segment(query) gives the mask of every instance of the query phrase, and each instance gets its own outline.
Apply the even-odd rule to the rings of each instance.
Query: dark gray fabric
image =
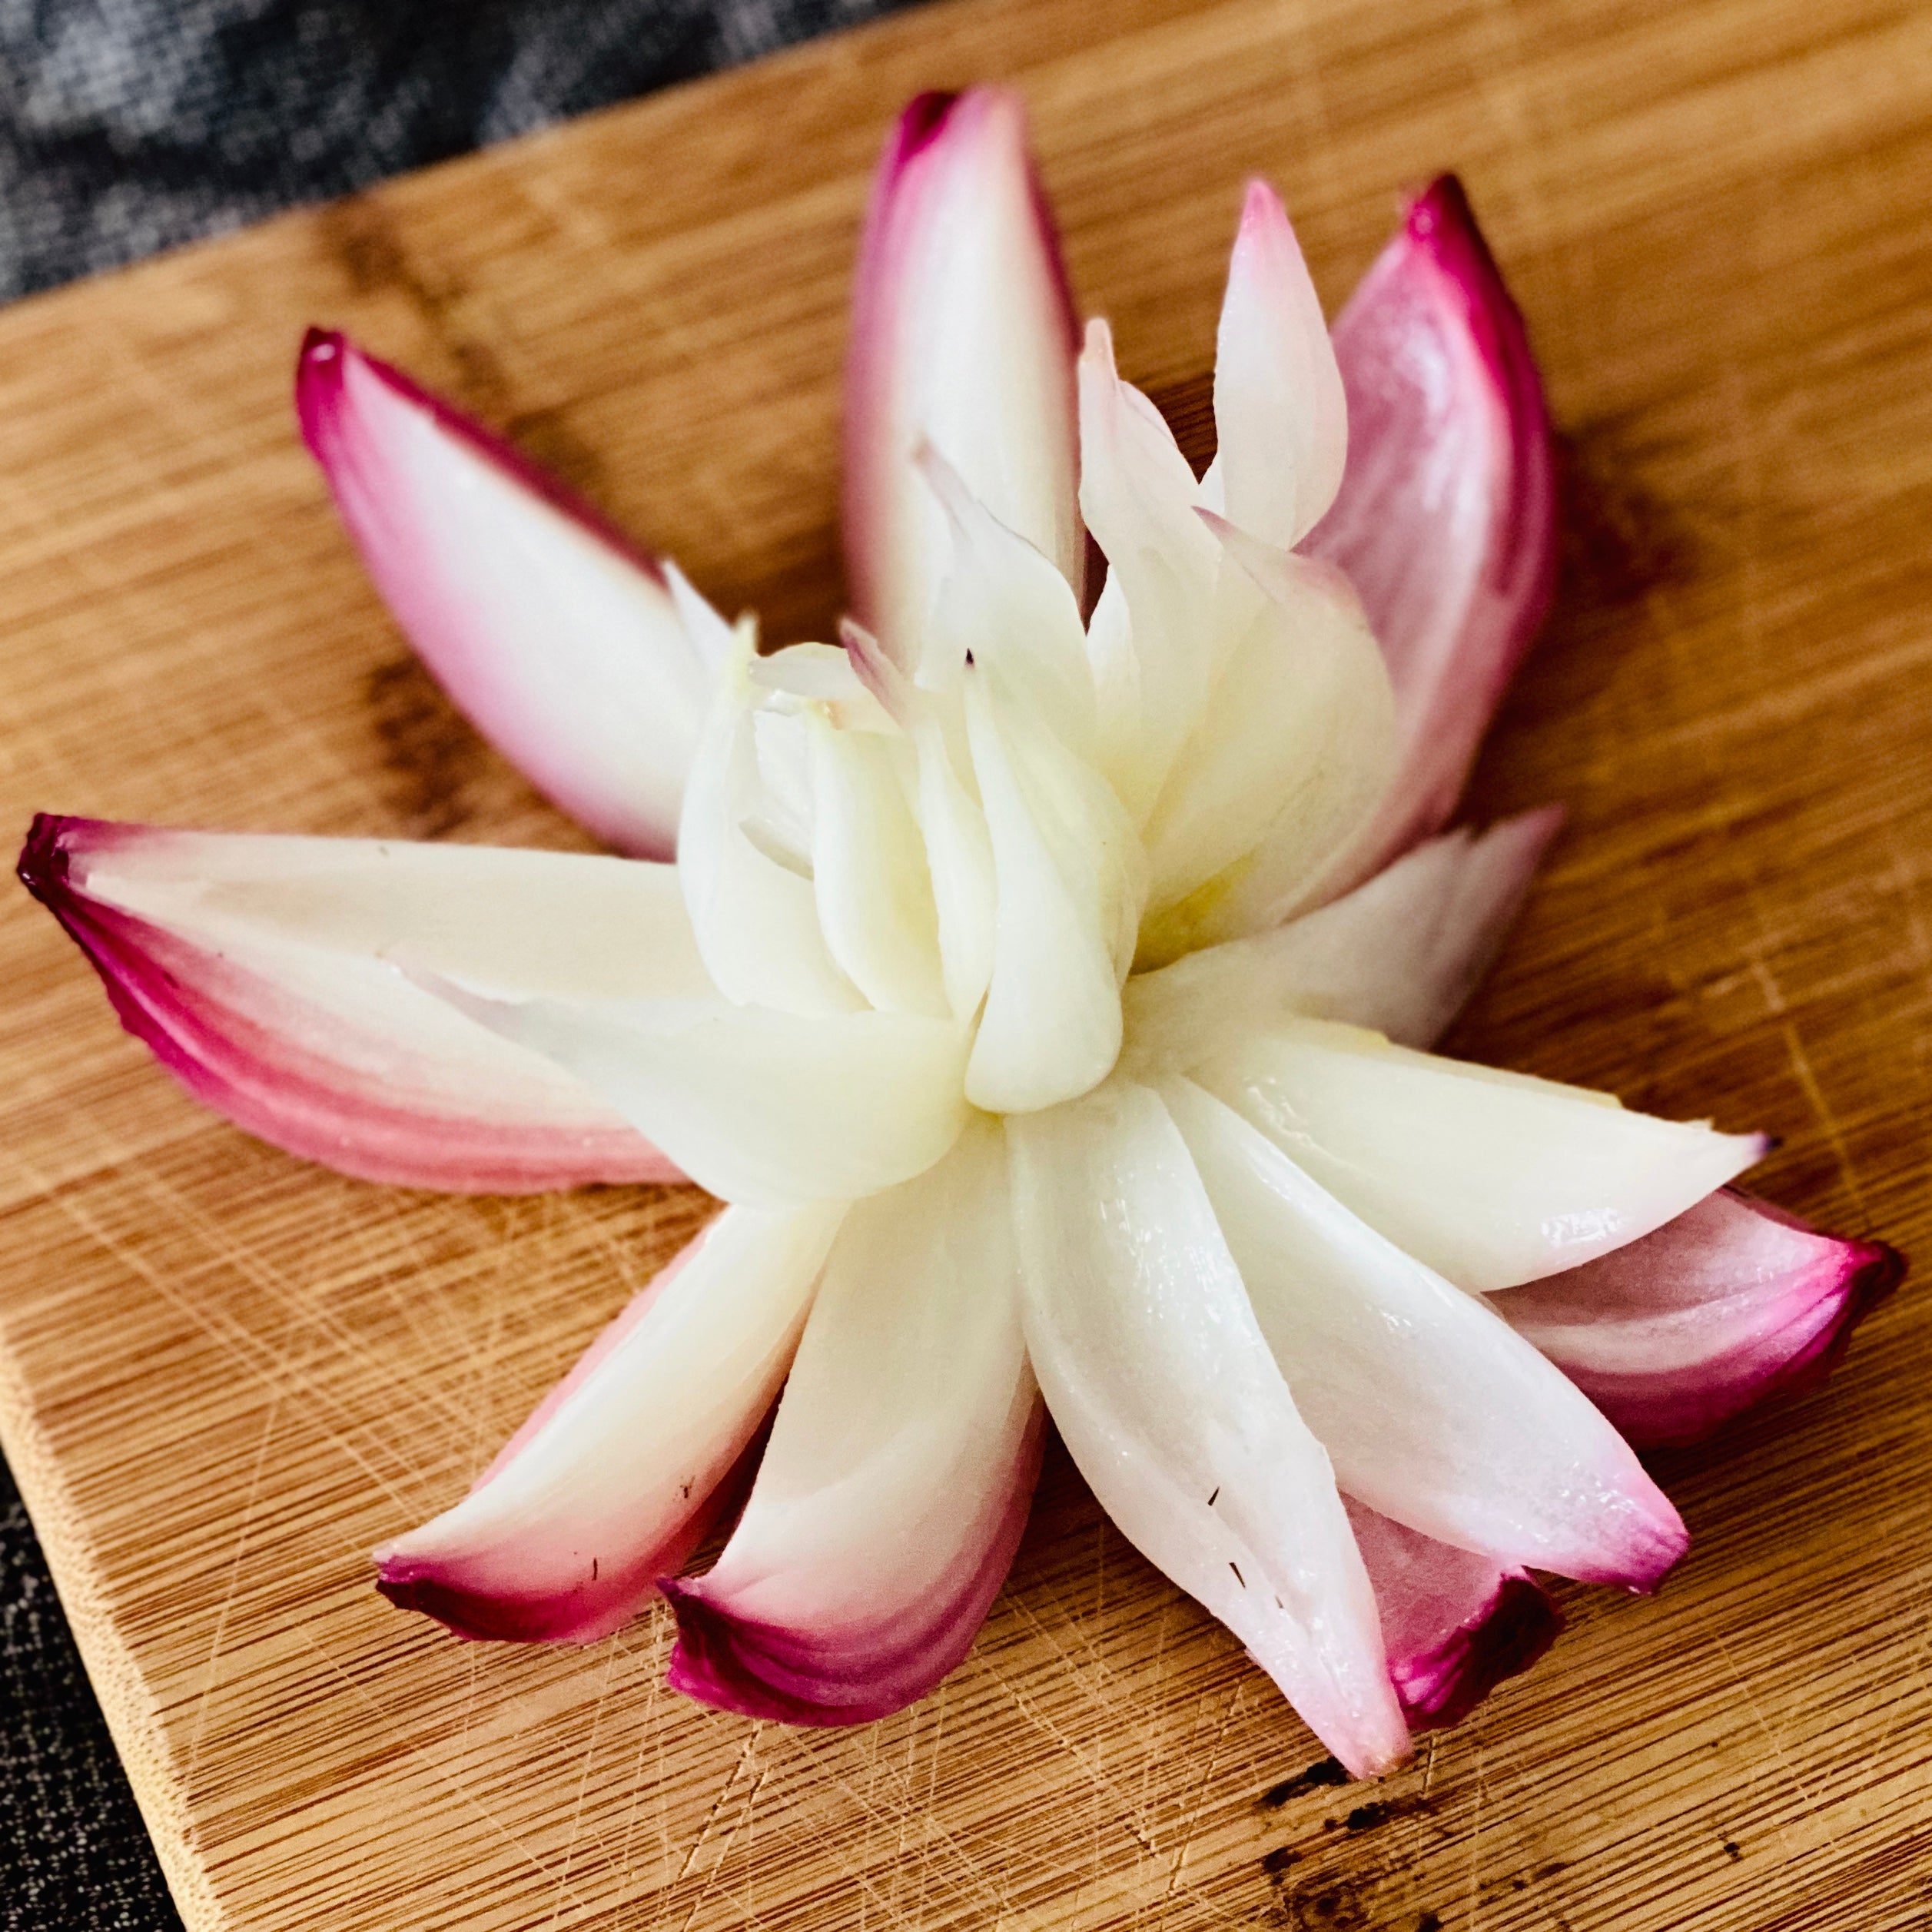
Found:
[[[903,5],[910,0],[476,0],[440,7],[403,0],[0,0],[0,300],[47,287],[484,144]],[[12,1479],[0,1464],[0,1932],[146,1932],[179,1926]]]
[[[143,1932],[179,1924],[11,1475],[0,1462],[0,1925],[10,1932],[73,1927],[89,1932]]]
[[[0,0],[0,300],[244,223],[294,202],[325,197],[878,14],[906,0],[472,0],[442,5],[387,0]]]

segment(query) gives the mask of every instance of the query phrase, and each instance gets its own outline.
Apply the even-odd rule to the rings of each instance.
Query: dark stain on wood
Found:
[[[1349,1774],[1336,1759],[1331,1757],[1316,1761],[1294,1778],[1281,1781],[1264,1791],[1257,1801],[1261,1809],[1277,1809],[1296,1797],[1320,1788],[1343,1786],[1349,1782]]]
[[[317,230],[323,244],[339,263],[354,294],[363,297],[387,293],[399,295],[413,309],[438,346],[458,370],[460,403],[480,413],[503,416],[511,407],[510,387],[493,348],[463,328],[457,314],[466,290],[460,278],[420,260],[403,245],[380,193],[351,198],[317,211]]]
[[[1326,1821],[1327,1829],[1339,1828],[1352,1834],[1369,1831],[1389,1820],[1429,1813],[1435,1808],[1431,1800],[1420,1795],[1369,1801],[1353,1809],[1341,1821]]]
[[[380,752],[391,805],[411,837],[443,838],[460,829],[474,814],[470,792],[490,765],[490,754],[480,737],[454,709],[426,669],[412,656],[371,669],[364,680],[364,698]]]
[[[1618,423],[1601,421],[1580,425],[1556,437],[1561,546],[1557,599],[1559,611],[1618,609],[1638,602],[1654,589],[1685,583],[1696,573],[1695,547],[1682,517],[1639,480],[1640,457]]]

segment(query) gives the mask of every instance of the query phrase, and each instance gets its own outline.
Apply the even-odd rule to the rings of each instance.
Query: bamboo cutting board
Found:
[[[511,433],[780,639],[824,632],[836,609],[835,425],[846,285],[867,172],[890,115],[917,88],[1001,76],[1025,89],[1084,303],[1113,315],[1126,364],[1202,441],[1213,318],[1243,176],[1264,170],[1282,187],[1331,305],[1385,237],[1401,187],[1459,168],[1530,319],[1568,447],[1567,569],[1558,614],[1498,725],[1476,788],[1479,814],[1567,799],[1572,825],[1459,1050],[1784,1137],[1758,1187],[1805,1216],[1932,1253],[1927,1145],[1932,1087],[1932,10],[1878,0],[967,0],[0,313],[0,826],[36,808],[238,828],[564,844],[576,837],[443,706],[368,591],[294,431],[286,390],[301,325],[340,323]],[[1832,1387],[1666,1466],[1697,1544],[1655,1601],[1567,1590],[1571,1628],[1539,1669],[1373,1792],[1303,1778],[1320,1750],[1227,1638],[1142,1565],[1055,1459],[1011,1582],[970,1661],[923,1705],[868,1730],[800,1734],[699,1710],[662,1691],[665,1618],[583,1652],[461,1646],[373,1595],[363,1552],[447,1501],[702,1211],[692,1193],[632,1189],[523,1200],[437,1199],[345,1182],[256,1144],[191,1104],[115,1027],[91,974],[22,892],[0,905],[0,1429],[188,1924],[244,1929],[1296,1927],[1320,1932],[1874,1932],[1932,1925],[1931,1314],[1910,1290],[1867,1325]]]

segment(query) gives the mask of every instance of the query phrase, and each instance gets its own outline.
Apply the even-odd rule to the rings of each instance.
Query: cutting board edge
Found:
[[[227,1932],[229,1921],[210,1872],[194,1841],[191,1815],[154,1697],[130,1644],[117,1628],[100,1578],[100,1566],[89,1560],[87,1534],[13,1355],[8,1325],[0,1320],[0,1449],[16,1481],[81,1657],[174,1901],[188,1932]]]

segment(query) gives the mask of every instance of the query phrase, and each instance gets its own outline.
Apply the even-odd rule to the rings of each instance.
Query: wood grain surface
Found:
[[[1804,1215],[1932,1253],[1932,9],[1878,0],[971,1],[938,8],[0,314],[0,826],[38,808],[205,825],[559,844],[578,840],[436,695],[368,589],[294,430],[287,379],[304,323],[342,324],[506,429],[781,639],[824,632],[837,609],[835,428],[847,279],[868,171],[890,114],[915,88],[1004,76],[1024,88],[1084,302],[1114,317],[1125,364],[1201,440],[1213,324],[1243,178],[1263,170],[1282,188],[1331,304],[1389,231],[1400,188],[1459,168],[1530,320],[1568,450],[1566,573],[1557,616],[1499,723],[1477,782],[1479,813],[1566,799],[1571,828],[1457,1050],[1784,1137],[1760,1190]],[[1336,1932],[1879,1932],[1932,1925],[1932,1303],[1909,1290],[1868,1324],[1831,1388],[1665,1465],[1696,1546],[1655,1600],[1566,1589],[1572,1627],[1540,1669],[1373,1791],[1296,1781],[1320,1750],[1230,1639],[1124,1545],[1057,1457],[1007,1590],[969,1662],[922,1705],[870,1729],[802,1734],[702,1711],[664,1692],[665,1618],[584,1651],[462,1646],[372,1594],[365,1551],[446,1502],[702,1210],[693,1193],[632,1189],[522,1200],[437,1199],[343,1181],[249,1140],[188,1102],[117,1027],[83,962],[21,891],[0,904],[0,1427],[171,1881],[194,1929],[1285,1927]]]

